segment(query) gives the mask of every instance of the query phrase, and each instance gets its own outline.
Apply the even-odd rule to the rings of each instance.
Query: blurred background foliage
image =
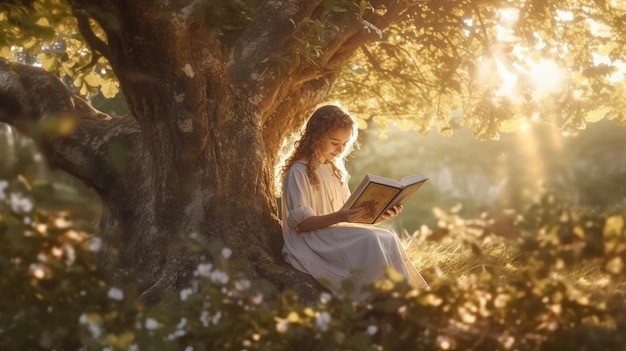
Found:
[[[511,133],[504,134],[497,140],[477,141],[466,128],[459,128],[448,138],[434,130],[426,136],[413,131],[403,131],[397,126],[382,130],[373,125],[360,133],[360,148],[354,151],[347,163],[352,176],[350,183],[353,188],[365,174],[370,173],[396,179],[413,174],[422,173],[431,178],[406,205],[404,212],[390,223],[398,232],[410,234],[419,229],[420,225],[435,226],[437,220],[432,208],[448,210],[458,207],[462,216],[479,217],[485,213],[495,217],[510,209],[523,211],[536,202],[547,192],[557,197],[559,201],[581,208],[592,208],[600,211],[611,208],[626,209],[626,137],[626,128],[607,120],[587,124],[586,130],[564,133],[551,124],[535,124]]]

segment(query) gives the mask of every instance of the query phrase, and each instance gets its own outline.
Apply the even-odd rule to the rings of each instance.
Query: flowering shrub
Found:
[[[11,183],[0,180],[0,287],[0,350],[58,349],[69,350],[78,349],[81,344],[79,319],[84,318],[86,311],[99,311],[108,313],[123,314],[133,310],[135,304],[129,301],[123,302],[123,292],[107,284],[101,271],[95,263],[94,252],[99,249],[99,242],[90,239],[90,235],[78,228],[65,212],[49,212],[37,206],[37,194],[29,185],[17,180]]]
[[[623,265],[626,253],[626,235],[623,215],[617,213],[581,214],[549,202],[537,206],[523,216],[512,213],[514,225],[520,232],[519,238],[511,239],[496,234],[489,218],[466,220],[454,214],[439,213],[439,226],[434,230],[427,229],[407,244],[433,288],[428,291],[415,291],[395,272],[389,271],[386,278],[370,287],[380,297],[366,303],[356,303],[323,293],[314,306],[301,305],[293,292],[287,290],[274,301],[267,301],[251,282],[231,268],[237,265],[228,248],[209,247],[220,260],[198,264],[194,273],[196,281],[192,287],[167,295],[159,306],[146,309],[136,303],[131,287],[110,285],[93,258],[100,245],[89,233],[79,230],[67,214],[43,210],[28,187],[16,182],[0,181],[0,312],[0,350],[298,350],[621,350],[626,343],[626,306],[624,300],[625,283]],[[447,234],[433,243],[428,240],[442,230]],[[571,230],[571,238],[563,233]]]

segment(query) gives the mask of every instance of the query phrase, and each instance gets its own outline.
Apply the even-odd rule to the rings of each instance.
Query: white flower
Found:
[[[215,271],[211,272],[210,277],[211,282],[215,283],[213,284],[218,284],[223,285],[229,282],[229,277],[227,273],[219,270]]]
[[[222,315],[220,311],[218,311],[211,319],[212,324],[216,325],[219,323],[219,319],[220,321]]]
[[[120,289],[113,287],[111,287],[108,292],[107,296],[112,299],[120,301],[123,300],[124,296],[124,294]]]
[[[102,239],[99,237],[91,237],[87,242],[87,248],[89,251],[96,252],[100,250],[102,246]]]
[[[37,263],[34,263],[30,264],[29,269],[30,273],[37,279],[41,279],[45,278],[46,274],[45,266],[42,264]]]
[[[97,339],[102,333],[101,329],[99,324],[95,323],[89,323],[88,326],[88,328],[92,336],[93,337]]]
[[[287,319],[279,319],[276,324],[276,328],[277,332],[281,333],[285,333],[288,329],[288,327],[289,323]]]
[[[209,315],[207,311],[202,311],[200,318],[201,321],[204,327],[208,327],[209,325]]]
[[[209,277],[210,274],[212,269],[212,264],[210,263],[200,263],[197,267],[194,273],[194,277],[195,276]]]
[[[316,325],[320,330],[324,331],[328,330],[328,327],[331,320],[331,315],[327,312],[326,311],[316,314],[316,319],[315,317]]]
[[[179,294],[180,296],[180,300],[182,301],[186,301],[187,298],[192,294],[193,294],[193,290],[189,288],[188,288],[181,290]]]
[[[145,322],[145,328],[149,330],[154,330],[158,328],[159,326],[158,321],[152,318],[147,318]]]
[[[221,312],[219,310],[216,314],[212,316],[206,311],[202,311],[200,318],[201,321],[204,327],[208,327],[210,324],[217,325],[219,322],[222,316]]]
[[[320,295],[320,301],[325,304],[326,303],[327,303],[332,299],[332,295],[330,293],[326,292],[322,292]]]
[[[28,198],[15,193],[10,193],[10,205],[13,212],[18,213],[29,213],[33,209],[33,205],[32,201]]]
[[[440,349],[447,350],[451,349],[455,346],[454,345],[453,341],[447,336],[441,335],[437,336],[437,337],[435,342]]]
[[[66,259],[65,261],[67,265],[70,265],[74,263],[76,258],[76,255],[74,247],[66,244],[65,246],[64,244],[64,249],[66,257]]]
[[[249,289],[251,285],[250,281],[246,279],[242,279],[235,282],[235,289],[239,291],[243,291]]]
[[[232,250],[226,247],[222,249],[222,256],[226,259],[230,258],[232,254]]]
[[[193,351],[193,347],[192,346],[188,346],[183,350],[186,351]]]
[[[505,349],[511,349],[515,342],[515,338],[509,335],[500,335],[502,336],[498,337],[498,341],[503,345]]]
[[[178,325],[177,324],[177,329],[179,329],[179,330],[184,328],[187,324],[187,318],[182,317],[180,321]]]
[[[139,349],[137,345],[138,344],[132,344],[128,347],[127,351],[139,351]]]
[[[176,330],[176,331],[168,335],[168,340],[174,340],[177,338],[183,337],[186,333],[184,330]]]
[[[257,293],[256,295],[252,297],[251,302],[257,305],[258,305],[262,303],[264,298],[262,294],[261,293]]]
[[[369,327],[368,325],[367,331],[366,331],[369,336],[373,335],[377,333],[378,329],[376,325],[370,325]]]

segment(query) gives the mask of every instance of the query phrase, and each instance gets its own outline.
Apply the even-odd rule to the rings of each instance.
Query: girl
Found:
[[[357,124],[354,118],[338,106],[326,105],[316,110],[309,120],[300,140],[296,142],[294,151],[283,168],[282,224],[284,243],[282,252],[286,261],[298,270],[310,274],[336,294],[339,290],[343,281],[349,278],[356,287],[353,298],[364,299],[369,295],[360,288],[384,277],[384,268],[388,266],[403,274],[406,279],[418,287],[429,287],[412,264],[395,234],[374,226],[353,223],[366,210],[362,208],[347,210],[339,210],[351,194],[346,181],[348,177],[344,164],[344,158],[351,148],[357,135]],[[384,220],[393,217],[402,211],[402,207],[396,207],[383,214]]]

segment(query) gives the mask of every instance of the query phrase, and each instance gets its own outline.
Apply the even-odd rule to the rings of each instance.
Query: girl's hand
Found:
[[[366,213],[366,208],[362,207],[358,207],[358,208],[349,209],[345,210],[341,210],[336,213],[338,213],[339,221],[342,222],[354,222]]]
[[[403,206],[401,205],[399,206],[395,206],[391,208],[381,215],[379,221],[383,221],[394,217],[401,213],[403,209]]]

